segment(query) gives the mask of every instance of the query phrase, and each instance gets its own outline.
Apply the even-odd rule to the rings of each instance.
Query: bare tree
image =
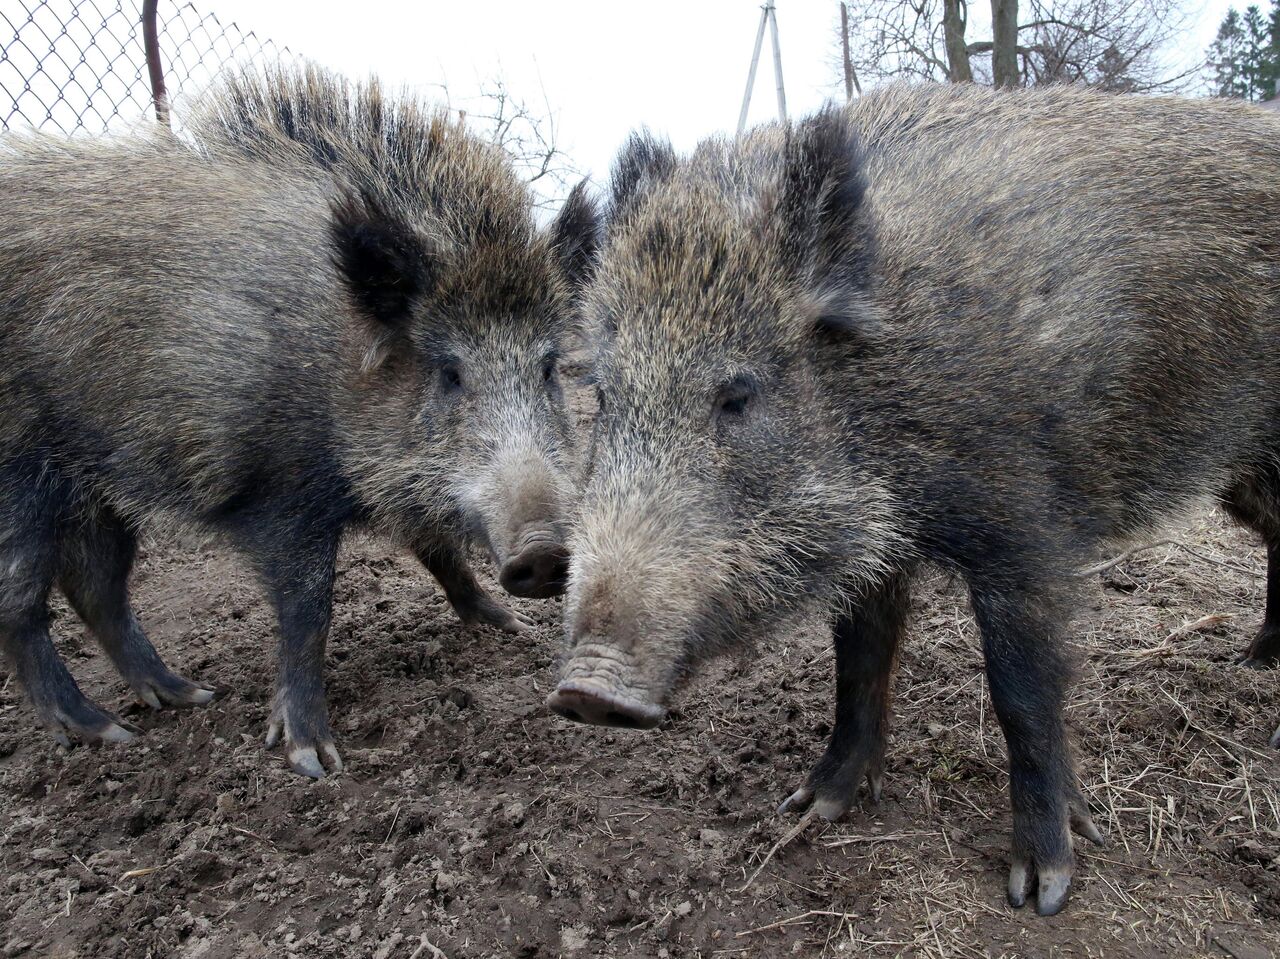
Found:
[[[848,2],[840,2],[841,18],[841,63],[844,77],[846,102],[853,101],[855,87],[860,97],[862,92],[853,63],[850,49],[848,15]]]
[[[446,104],[464,121],[505,151],[534,190],[537,208],[544,214],[558,208],[570,188],[582,175],[560,145],[557,114],[551,109],[545,90],[540,90],[542,105],[534,105],[511,91],[504,77],[499,74],[482,82],[474,96],[454,97],[448,83],[433,84]]]
[[[483,124],[492,140],[510,155],[529,183],[536,184],[538,193],[552,202],[565,194],[580,174],[560,146],[556,115],[542,90],[542,104],[538,107],[513,94],[501,76],[483,83],[478,96],[479,110],[468,114],[469,119]]]
[[[990,16],[977,29],[990,27],[990,39],[972,37],[970,0],[856,0],[850,12],[855,64],[862,73],[880,80],[903,77],[955,82],[975,82],[1006,86],[1081,83],[1112,90],[1135,92],[1177,88],[1193,73],[1169,69],[1167,53],[1187,19],[1180,0],[1022,0],[991,0]]]
[[[954,83],[970,82],[974,79],[965,35],[967,24],[967,6],[964,0],[943,0],[943,33],[947,71],[947,79]]]
[[[994,84],[998,87],[1012,87],[1020,85],[1018,38],[1020,31],[1018,21],[1018,0],[992,0],[992,71]]]
[[[1180,6],[1171,0],[1058,0],[1033,0],[1028,45],[1035,53],[1025,60],[1029,84],[1081,83],[1122,92],[1139,92],[1179,86],[1192,72],[1170,71],[1165,54],[1172,39],[1184,29],[1186,17]]]

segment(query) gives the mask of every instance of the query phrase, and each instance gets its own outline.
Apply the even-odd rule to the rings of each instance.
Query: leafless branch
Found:
[[[494,143],[507,152],[528,183],[537,185],[536,192],[539,207],[554,207],[581,174],[559,145],[558,117],[551,107],[545,89],[541,90],[541,104],[536,107],[512,93],[504,79],[499,76],[482,83],[478,95],[467,101],[475,107],[465,112],[468,121],[478,125]]]
[[[1033,85],[1080,83],[1117,91],[1139,92],[1180,89],[1196,71],[1169,72],[1167,52],[1187,22],[1182,0],[1023,0],[1028,20],[1018,26],[1016,51],[1024,84]],[[971,26],[967,4],[946,0],[854,0],[850,5],[851,55],[860,74],[879,80],[905,77],[941,81],[973,78],[974,82],[989,83],[994,44],[990,36],[965,37]]]

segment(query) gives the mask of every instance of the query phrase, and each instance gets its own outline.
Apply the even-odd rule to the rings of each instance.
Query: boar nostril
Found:
[[[540,543],[525,550],[505,563],[500,572],[499,580],[503,588],[513,595],[529,598],[545,598],[563,594],[567,580],[569,553],[562,545]]]
[[[524,562],[508,563],[501,571],[502,585],[510,591],[515,592],[523,592],[528,590],[534,583],[536,579],[535,569],[532,563]]]
[[[612,710],[606,712],[606,724],[626,728],[643,728],[637,718],[631,715]]]
[[[589,689],[570,683],[557,689],[548,697],[547,704],[551,710],[568,719],[589,724],[632,729],[649,729],[657,726],[665,713],[664,709],[656,704],[635,701],[602,689]]]

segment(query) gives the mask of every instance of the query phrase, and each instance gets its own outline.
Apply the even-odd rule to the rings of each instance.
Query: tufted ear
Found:
[[[595,202],[588,193],[587,183],[584,179],[574,187],[550,226],[550,239],[562,267],[572,287],[579,288],[588,280],[593,269],[600,239],[600,217]]]
[[[408,224],[390,214],[376,199],[366,193],[348,192],[333,202],[330,228],[334,260],[358,310],[368,319],[371,342],[362,366],[365,373],[383,364],[408,327],[415,304],[434,284],[434,265],[424,242]]]
[[[669,141],[656,137],[646,129],[632,133],[615,158],[611,172],[610,197],[606,214],[607,223],[612,224],[626,217],[633,210],[636,203],[651,188],[667,179],[675,169],[677,162],[675,152]]]
[[[845,110],[830,105],[793,127],[786,143],[783,170],[774,214],[777,219],[785,258],[809,286],[816,326],[832,332],[874,332],[874,313],[864,306],[870,281],[871,233],[863,213],[866,186],[861,169],[861,152],[852,120]]]

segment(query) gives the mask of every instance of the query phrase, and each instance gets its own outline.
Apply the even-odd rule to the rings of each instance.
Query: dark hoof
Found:
[[[328,766],[328,773],[335,774],[343,771],[344,764],[332,740],[306,744],[289,741],[287,745],[286,758],[289,765],[294,772],[313,779],[321,779],[326,777],[325,762]],[[284,740],[278,724],[273,723],[269,728],[266,740],[266,748],[271,749]]]
[[[1077,810],[1073,804],[1070,815],[1070,821],[1071,829],[1076,833],[1086,838],[1096,846],[1105,848],[1108,844],[1105,834],[1095,825],[1087,811]]]
[[[1247,668],[1258,669],[1271,668],[1280,663],[1280,630],[1270,627],[1264,626],[1256,635],[1246,651],[1238,658],[1238,663]]]
[[[805,784],[784,801],[778,808],[778,813],[801,812],[812,805],[817,816],[828,821],[836,821],[855,807],[859,782],[865,778],[871,803],[879,805],[883,789],[883,759],[884,745],[882,741],[869,740],[842,755],[829,752],[818,762],[810,773]]]
[[[882,799],[883,787],[883,775],[876,773],[868,773],[867,777],[867,781],[871,802],[875,805],[880,805]]]
[[[1036,899],[1036,913],[1041,916],[1054,916],[1063,909],[1069,897],[1072,870],[1071,866],[1057,867],[1037,871],[1029,859],[1015,858],[1010,867],[1007,895],[1008,902],[1014,909],[1023,907],[1034,892]]]
[[[820,786],[816,789],[807,785],[797,790],[782,803],[777,810],[780,814],[805,812],[810,806],[818,817],[826,821],[833,822],[842,818],[853,809],[855,803],[853,795],[842,795],[837,792],[824,789]]]
[[[1255,657],[1245,654],[1237,660],[1237,664],[1245,668],[1259,670],[1273,668],[1276,664],[1276,659],[1269,657]]]
[[[322,754],[332,774],[343,772],[343,762],[334,744],[330,742],[321,745],[318,752],[315,746],[304,747],[293,744],[288,750],[287,759],[294,772],[313,779],[323,779],[326,774],[325,767],[320,758]]]
[[[469,625],[487,625],[512,634],[526,633],[537,627],[536,621],[520,613],[510,609],[485,593],[473,603],[464,607],[455,605],[455,611],[461,621]]]
[[[142,733],[140,728],[98,707],[85,699],[69,708],[56,707],[41,713],[42,722],[59,744],[69,748],[75,740],[90,743],[126,743]]]
[[[220,696],[219,690],[196,685],[183,677],[166,670],[152,674],[128,680],[135,694],[143,704],[157,710],[167,706],[177,708],[188,708],[207,705]]]
[[[803,813],[813,801],[813,791],[809,786],[805,785],[796,790],[778,806],[776,811],[778,814]]]
[[[286,747],[286,760],[295,773],[314,779],[323,779],[327,775],[343,772],[344,764],[333,740],[326,716],[323,712],[309,715],[304,711],[290,715],[286,706],[277,705],[269,721],[265,744],[267,750],[282,744]]]
[[[1069,870],[1064,871],[1041,874],[1037,894],[1037,914],[1046,917],[1058,914],[1065,906],[1069,897],[1071,879]]]

